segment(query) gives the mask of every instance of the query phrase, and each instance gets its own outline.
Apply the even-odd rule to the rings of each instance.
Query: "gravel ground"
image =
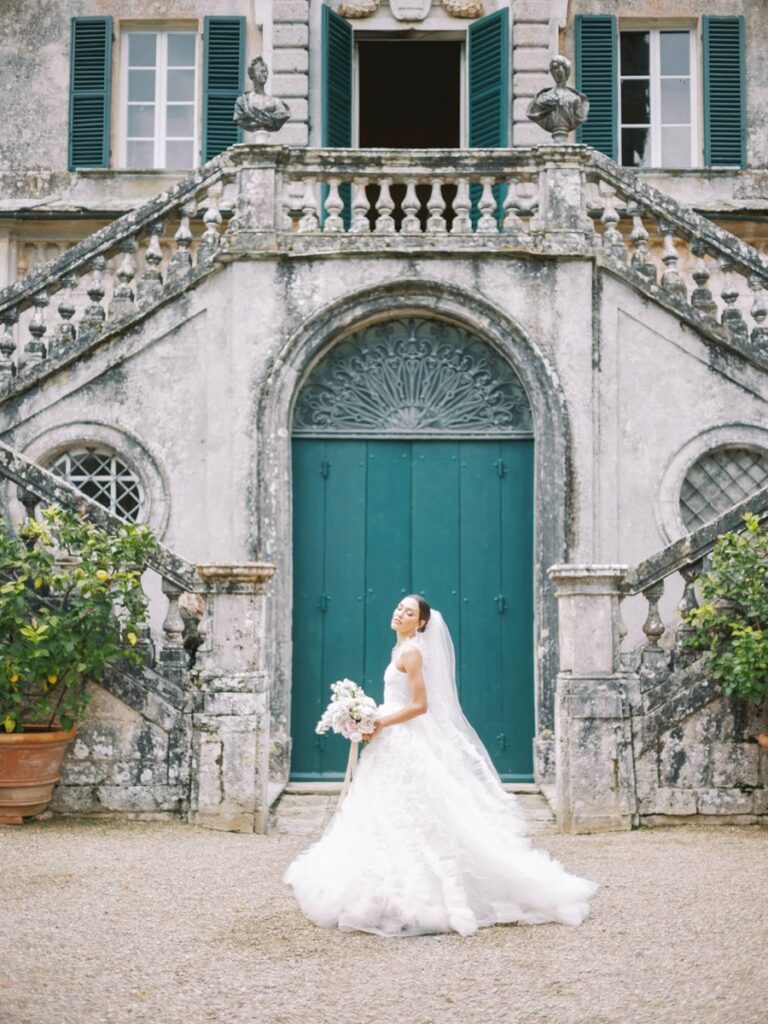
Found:
[[[768,832],[759,826],[684,826],[587,836],[540,835],[533,839],[571,870],[602,883],[588,919],[577,928],[554,924],[484,928],[469,938],[453,934],[396,939],[317,928],[303,916],[280,876],[291,858],[313,840],[316,834],[243,835],[214,832],[176,822],[54,820],[0,828],[3,885],[0,921],[0,1020],[5,1024],[121,1024],[135,1021],[156,1024],[348,1024],[496,1024],[766,1024],[768,1020],[768,929],[763,902],[768,880]]]

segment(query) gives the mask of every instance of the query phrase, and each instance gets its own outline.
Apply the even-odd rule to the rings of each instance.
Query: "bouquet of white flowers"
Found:
[[[358,742],[364,739],[364,734],[372,732],[374,725],[377,707],[376,701],[366,695],[361,686],[346,678],[330,685],[333,695],[329,704],[316,727],[316,733],[322,734],[331,729],[354,742]]]

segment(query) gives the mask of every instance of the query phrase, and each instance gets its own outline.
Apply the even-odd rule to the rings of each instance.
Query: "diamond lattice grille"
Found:
[[[746,447],[728,446],[706,453],[689,470],[682,486],[680,504],[682,519],[687,530],[692,531],[712,520],[736,504],[758,491],[768,483],[768,452]]]
[[[510,365],[488,345],[467,332],[446,323],[421,317],[375,323],[343,340],[315,367],[299,395],[294,416],[294,436],[385,436],[390,435],[451,436],[532,436],[531,410],[522,383]]]
[[[80,448],[67,451],[58,456],[50,467],[52,472],[62,477],[89,497],[100,503],[112,513],[130,521],[137,521],[142,510],[143,496],[139,479],[127,465],[113,453],[89,448]]]

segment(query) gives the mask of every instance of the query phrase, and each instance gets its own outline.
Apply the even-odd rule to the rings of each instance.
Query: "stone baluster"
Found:
[[[429,215],[427,222],[427,232],[431,234],[441,233],[445,233],[447,228],[446,221],[444,216],[445,204],[442,194],[442,179],[438,178],[433,178],[431,184],[431,192],[427,204]]]
[[[183,589],[172,581],[162,578],[162,590],[168,600],[168,608],[162,627],[164,638],[160,656],[160,661],[164,674],[179,685],[182,683],[186,662],[183,637],[184,623],[179,607],[179,599]]]
[[[196,205],[193,200],[184,204],[181,210],[179,227],[175,233],[174,237],[177,247],[169,260],[167,277],[169,285],[176,286],[182,285],[189,277],[192,271],[192,258],[190,250],[193,238],[190,226],[190,220],[196,212]]]
[[[684,581],[684,591],[677,610],[682,617],[675,634],[675,661],[679,663],[686,663],[694,660],[697,655],[692,649],[686,646],[686,640],[695,632],[694,627],[685,623],[682,619],[683,614],[698,607],[698,603],[695,591],[695,583],[703,568],[703,560],[699,559],[680,569],[680,574]]]
[[[73,294],[78,282],[78,278],[74,271],[69,271],[62,278],[62,289],[57,307],[60,319],[51,342],[50,352],[75,340],[77,333],[75,326],[72,322],[76,309]]]
[[[19,484],[16,491],[19,502],[24,506],[26,519],[35,519],[36,515],[36,510],[40,502],[40,498],[30,490]],[[35,546],[38,539],[34,536],[23,538],[24,545],[31,551]]]
[[[283,209],[284,213],[283,226],[283,230],[290,232],[294,231],[298,222],[298,216],[296,215],[301,209],[301,198],[303,190],[301,183],[293,179],[289,179],[286,183],[283,200]]]
[[[642,652],[642,663],[644,667],[652,670],[663,664],[666,656],[659,642],[665,631],[665,627],[659,612],[658,604],[664,591],[664,581],[662,580],[651,585],[642,592],[648,602],[649,607],[647,617],[643,624],[642,629],[647,639]]]
[[[517,191],[517,201],[516,206],[520,216],[524,221],[525,226],[530,232],[530,223],[539,205],[537,189],[537,184],[529,180],[523,179],[518,186]]]
[[[751,333],[750,340],[756,352],[764,358],[768,358],[768,326],[765,325],[765,321],[768,316],[768,306],[766,302],[763,278],[754,274],[748,278],[748,284],[754,295],[754,299],[750,313],[756,324]]]
[[[655,264],[647,248],[649,234],[643,223],[641,207],[636,203],[629,203],[626,211],[632,219],[632,229],[629,237],[634,247],[631,259],[631,265],[634,270],[653,284],[657,284],[657,272]]]
[[[219,201],[223,190],[222,182],[217,182],[208,189],[206,195],[206,208],[203,218],[205,229],[200,241],[197,254],[197,260],[198,266],[207,266],[211,264],[219,251],[221,245],[220,228],[223,220],[219,205]]]
[[[145,306],[159,300],[163,292],[163,277],[159,268],[163,258],[159,240],[163,227],[163,221],[155,221],[150,227],[150,237],[144,254],[145,266],[138,283],[137,294],[139,305]]]
[[[617,226],[620,221],[616,193],[614,189],[606,187],[602,192],[604,203],[603,213],[600,219],[604,227],[603,240],[604,251],[610,256],[623,262],[627,262],[628,254],[627,247]]]
[[[43,339],[47,329],[44,312],[50,301],[48,294],[44,289],[33,296],[32,303],[35,310],[29,326],[29,331],[33,339],[27,343],[24,350],[24,366],[36,364],[44,360],[48,354]]]
[[[471,203],[468,178],[458,178],[456,184],[456,194],[453,202],[454,216],[451,227],[451,234],[468,234],[472,232],[472,224],[470,215]]]
[[[401,231],[403,234],[410,235],[420,234],[422,230],[420,221],[418,215],[420,207],[420,203],[416,189],[416,183],[414,179],[408,179],[406,186],[406,192],[402,202],[403,218],[401,226]]]
[[[137,249],[137,243],[135,238],[129,238],[121,241],[120,248],[122,256],[116,272],[118,284],[114,291],[109,307],[109,313],[110,319],[117,319],[134,313],[136,309],[135,296],[132,286],[132,282],[136,272],[136,266],[134,255]]]
[[[692,274],[696,287],[692,292],[690,302],[692,307],[703,315],[710,317],[716,317],[717,311],[717,306],[711,291],[707,286],[711,275],[706,262],[706,247],[700,239],[694,238],[691,243],[691,251],[695,257],[695,261]]]
[[[3,323],[3,332],[0,336],[0,382],[9,379],[17,373],[13,358],[13,354],[16,348],[13,331],[19,317],[18,310],[12,307],[5,310],[0,318]]]
[[[106,268],[106,259],[102,254],[92,260],[90,266],[90,275],[86,291],[91,303],[83,311],[79,327],[80,338],[97,336],[103,329],[107,313],[101,303],[105,294],[103,279],[103,273]]]
[[[720,322],[728,328],[734,338],[741,343],[746,343],[748,338],[748,329],[741,312],[736,304],[739,297],[739,291],[735,281],[733,260],[728,255],[721,255],[718,261],[723,277],[723,282],[720,294],[724,304]]]
[[[328,179],[328,193],[324,205],[326,215],[323,226],[324,232],[338,233],[344,231],[344,223],[341,215],[343,208],[343,201],[340,194],[339,187],[341,182],[339,178],[333,177]]]
[[[686,287],[678,268],[679,256],[675,244],[671,224],[663,219],[658,219],[657,223],[659,231],[663,239],[663,247],[662,258],[665,268],[661,280],[661,286],[671,298],[681,303],[687,303],[688,299]]]
[[[302,199],[302,207],[303,213],[299,223],[298,232],[303,233],[318,231],[320,226],[319,221],[319,208],[316,183],[313,179],[307,178],[304,182],[304,193]]]
[[[376,233],[380,233],[391,234],[395,232],[395,223],[392,213],[395,207],[390,191],[391,179],[384,177],[379,180],[380,193],[376,203],[377,216],[374,229]]]
[[[497,205],[492,188],[494,183],[494,179],[490,177],[484,177],[479,180],[482,186],[482,192],[478,202],[478,208],[480,212],[480,216],[478,220],[477,229],[477,233],[495,233],[499,230],[495,215]]]
[[[350,228],[351,233],[369,233],[371,229],[371,225],[368,216],[369,206],[369,202],[366,190],[367,183],[367,179],[355,179],[353,182],[351,206],[352,206],[352,218]]]
[[[502,226],[503,231],[510,234],[519,235],[525,233],[525,226],[518,214],[517,196],[518,188],[518,183],[514,179],[509,181],[506,194],[503,205],[504,215]]]

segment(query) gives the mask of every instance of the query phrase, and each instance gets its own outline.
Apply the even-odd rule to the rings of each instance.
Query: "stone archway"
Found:
[[[317,364],[352,334],[378,322],[411,316],[432,317],[466,331],[511,367],[521,383],[529,403],[535,440],[534,465],[535,522],[534,527],[535,711],[537,738],[534,744],[536,779],[553,779],[553,739],[538,739],[542,730],[554,727],[554,689],[558,663],[556,601],[546,573],[547,566],[567,558],[571,500],[570,434],[564,398],[553,367],[539,347],[517,323],[482,297],[441,283],[422,280],[401,280],[351,294],[316,313],[275,352],[256,399],[255,413],[260,439],[255,459],[253,489],[256,514],[251,550],[277,564],[269,622],[271,679],[272,749],[271,776],[274,783],[286,781],[290,757],[291,607],[293,586],[291,435],[294,411],[302,386]]]

